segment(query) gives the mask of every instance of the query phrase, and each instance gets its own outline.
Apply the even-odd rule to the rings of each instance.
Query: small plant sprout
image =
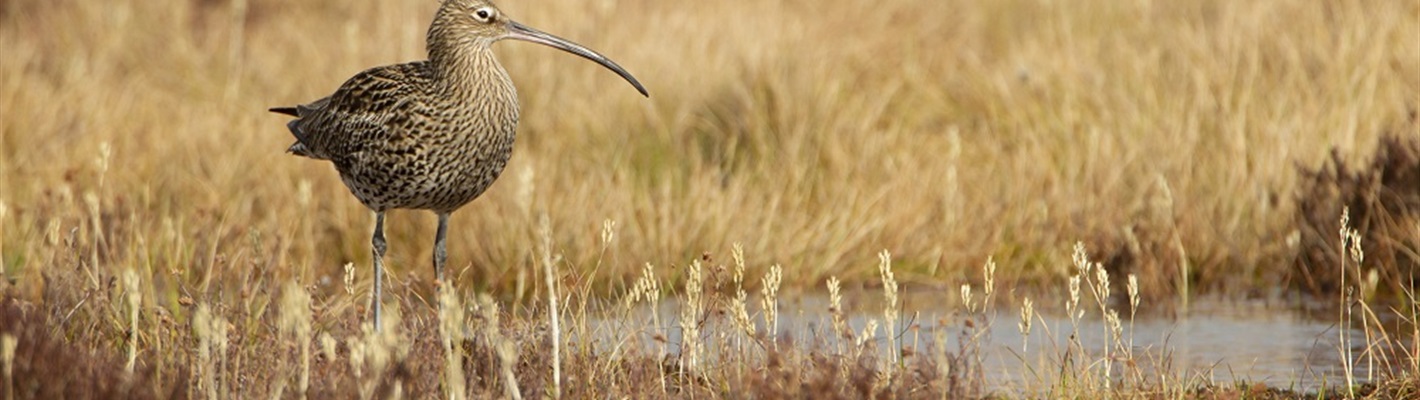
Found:
[[[830,305],[829,310],[832,320],[833,329],[838,339],[852,339],[852,332],[848,327],[845,316],[845,311],[842,306],[841,283],[836,277],[832,276],[827,281],[827,288],[829,292]]]
[[[782,268],[778,265],[773,265],[762,279],[762,291],[761,304],[763,316],[766,326],[766,332],[771,342],[777,349],[778,315],[777,295],[782,281]]]
[[[1095,269],[1094,293],[1095,291],[1097,303],[1102,307],[1106,306],[1111,295],[1110,279],[1107,270],[1101,267],[1097,264]]]
[[[680,368],[682,373],[695,370],[699,351],[699,331],[698,320],[701,313],[701,304],[703,289],[703,280],[701,264],[699,260],[695,260],[689,265],[685,293],[685,298],[681,308],[680,326],[682,331],[681,339],[682,343]]]
[[[738,243],[734,243],[732,253],[735,266],[732,277],[735,288],[735,296],[731,299],[730,310],[734,323],[747,338],[753,339],[757,334],[755,325],[748,312],[747,307],[747,293],[743,287],[744,274],[746,266],[743,254],[743,247]]]
[[[737,242],[732,245],[732,258],[735,265],[735,269],[733,277],[734,281],[737,285],[742,283],[745,269],[747,264],[745,260],[743,247],[741,243]]]
[[[1077,274],[1068,279],[1069,297],[1065,302],[1065,310],[1071,325],[1071,333],[1069,337],[1069,346],[1078,352],[1084,349],[1080,338],[1080,329],[1079,325],[1084,314],[1084,310],[1079,306],[1081,279],[1081,275]]]
[[[604,250],[609,247],[615,238],[615,230],[617,223],[616,221],[609,219],[605,219],[602,224],[601,237],[601,242]]]
[[[125,270],[123,274],[123,281],[125,296],[127,303],[129,324],[127,358],[126,368],[127,372],[132,373],[135,367],[138,343],[138,325],[141,300],[142,297],[140,291],[138,274],[131,268]]]
[[[1357,285],[1360,288],[1361,300],[1367,299],[1373,295],[1378,279],[1377,273],[1374,269],[1364,272],[1364,266],[1365,253],[1363,249],[1363,239],[1361,233],[1355,229],[1351,229],[1348,234],[1349,248],[1349,254],[1350,258],[1353,262],[1355,274],[1360,281]]]
[[[1140,302],[1139,286],[1137,277],[1133,274],[1129,274],[1127,280],[1127,290],[1129,295],[1130,309],[1129,336],[1129,344],[1127,348],[1128,356],[1132,361],[1134,355],[1133,351],[1134,339],[1134,323]]]
[[[1091,265],[1088,259],[1085,247],[1083,242],[1076,242],[1072,256],[1072,260],[1077,269],[1079,274],[1086,274],[1089,272]]]
[[[659,310],[660,288],[659,282],[655,275],[653,265],[649,263],[644,263],[641,275],[633,284],[624,301],[624,311],[629,313],[634,306],[636,302],[644,300],[649,306],[650,321],[651,325],[650,329],[652,337],[659,338],[665,337],[664,329],[659,318]],[[664,358],[668,351],[666,340],[662,340],[657,348],[659,357]],[[659,376],[662,389],[666,389],[664,369]]]
[[[205,302],[198,305],[192,320],[192,326],[194,333],[198,340],[198,366],[201,386],[206,390],[208,399],[217,399],[216,374],[212,355],[213,347],[212,316],[210,308]]]
[[[859,352],[861,352],[864,346],[869,342],[875,339],[878,326],[878,321],[871,317],[866,323],[862,331],[858,336],[856,344]]]
[[[975,306],[972,300],[972,296],[971,294],[972,290],[970,284],[962,284],[960,288],[960,295],[962,303],[969,313],[975,313]]]
[[[654,272],[653,265],[646,262],[643,266],[641,275],[633,284],[625,299],[625,306],[628,310],[640,301],[645,301],[651,304],[652,310],[656,309],[659,297],[660,286]],[[653,317],[657,314],[652,312]]]
[[[465,395],[461,348],[457,353],[454,344],[462,341],[464,321],[463,309],[460,305],[454,290],[440,290],[438,294],[440,305],[439,317],[440,325],[440,345],[445,357],[444,368],[444,387],[446,394],[445,398],[451,400],[463,399]]]
[[[557,269],[556,265],[562,257],[553,255],[552,229],[548,218],[544,214],[540,219],[540,226],[542,241],[542,263],[545,280],[548,292],[550,328],[552,347],[552,366],[553,398],[560,398],[561,392],[561,343],[560,310],[558,302],[557,279]],[[615,223],[609,220],[604,220],[602,235],[603,251],[608,247],[613,237],[613,228]]]
[[[1092,287],[1092,293],[1101,312],[1100,315],[1106,318],[1106,324],[1102,329],[1105,341],[1103,348],[1106,360],[1110,360],[1110,344],[1112,330],[1108,320],[1107,320],[1112,311],[1109,309],[1108,304],[1111,293],[1108,271],[1099,264],[1097,262],[1094,267],[1095,277]],[[1106,386],[1108,387],[1112,363],[1106,362],[1104,366],[1105,370]]]
[[[1080,275],[1072,276],[1068,281],[1069,293],[1069,297],[1066,301],[1065,307],[1067,311],[1067,314],[1073,321],[1083,317],[1084,311],[1079,307],[1081,280]]]
[[[742,290],[737,290],[735,297],[731,300],[730,310],[735,325],[740,328],[741,332],[745,337],[753,339],[757,334],[757,329],[747,310],[747,296],[746,292]]]
[[[1123,326],[1117,310],[1111,309],[1105,314],[1106,323],[1112,334],[1112,338],[1117,349],[1122,353],[1128,346],[1122,341],[1123,333]]]
[[[1109,341],[1111,338],[1107,337],[1106,342],[1103,346],[1105,354],[1103,362],[1105,383],[1106,388],[1111,387],[1113,380],[1112,371],[1117,358],[1120,354],[1124,354],[1127,350],[1126,343],[1122,340],[1123,334],[1123,327],[1117,310],[1109,309],[1105,315],[1106,328],[1112,333],[1112,339],[1116,350],[1115,355],[1111,356],[1109,352]]]
[[[323,332],[318,336],[317,340],[320,345],[322,355],[327,363],[333,362],[336,358],[338,354],[337,350],[338,346],[338,341],[327,332]]]
[[[898,285],[892,270],[891,255],[886,249],[879,253],[879,270],[884,289],[885,303],[883,314],[885,323],[884,327],[890,356],[888,361],[896,365],[900,358],[900,350],[895,340],[896,332],[896,323],[899,318],[899,296]]]
[[[1133,274],[1129,274],[1127,278],[1127,288],[1131,309],[1131,320],[1133,319],[1133,315],[1137,312],[1140,300],[1138,281],[1137,277]]]
[[[995,283],[995,274],[997,266],[994,261],[994,257],[989,257],[983,268],[985,279],[983,301],[983,311],[990,306],[991,300],[994,293]]]
[[[1345,267],[1349,241],[1353,238],[1352,231],[1349,227],[1349,206],[1343,208],[1339,223],[1340,254],[1340,277],[1339,304],[1339,319],[1342,329],[1338,329],[1339,351],[1346,381],[1348,397],[1354,397],[1354,391],[1355,383],[1351,350],[1352,346],[1347,334],[1351,329],[1351,311],[1349,293],[1351,288],[1346,284],[1347,271]]]
[[[1031,331],[1034,314],[1033,304],[1029,297],[1023,299],[1023,302],[1020,311],[1020,322],[1018,323],[1018,327],[1023,337],[1023,344],[1022,351],[1024,352],[1028,350],[1029,337]]]
[[[344,272],[343,279],[344,289],[347,295],[353,296],[355,292],[354,284],[355,280],[355,269],[353,263],[347,263],[343,265]]]

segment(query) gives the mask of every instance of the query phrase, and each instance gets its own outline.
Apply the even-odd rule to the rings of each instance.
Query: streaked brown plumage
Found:
[[[444,244],[449,214],[481,195],[501,173],[511,155],[519,113],[516,91],[507,73],[495,58],[490,45],[501,39],[516,39],[549,45],[599,63],[621,75],[645,96],[646,90],[630,74],[610,60],[589,49],[511,21],[486,0],[445,0],[434,18],[427,35],[428,60],[368,69],[347,80],[334,94],[302,106],[274,108],[270,111],[297,117],[287,125],[297,140],[287,151],[297,155],[331,161],[353,195],[376,213],[376,225],[372,241],[375,270],[374,320],[378,327],[382,262],[385,249],[383,234],[384,212],[391,209],[421,209],[435,211],[439,219],[434,258],[437,279],[442,283],[446,250]]]

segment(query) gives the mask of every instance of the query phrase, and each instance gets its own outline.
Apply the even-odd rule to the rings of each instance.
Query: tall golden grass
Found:
[[[648,101],[595,65],[540,46],[505,42],[497,50],[520,90],[524,118],[515,155],[505,175],[486,195],[455,215],[448,249],[461,285],[497,288],[502,295],[525,299],[534,284],[538,217],[546,215],[555,233],[554,244],[575,269],[600,258],[597,234],[604,220],[615,220],[620,241],[632,244],[610,256],[595,284],[602,287],[633,279],[643,262],[666,264],[741,242],[760,265],[783,263],[788,286],[815,287],[831,274],[853,281],[872,281],[877,250],[891,249],[903,282],[935,282],[975,274],[980,261],[993,254],[1007,279],[1029,283],[1068,276],[1069,244],[1079,237],[1107,252],[1144,241],[1158,271],[1137,271],[1147,287],[1173,288],[1181,268],[1205,287],[1233,278],[1255,283],[1278,275],[1295,249],[1287,246],[1296,165],[1317,165],[1332,146],[1360,156],[1381,134],[1417,135],[1420,81],[1420,3],[1403,1],[913,1],[909,0],[706,2],[548,0],[500,4],[510,17],[601,50],[635,73],[652,91]],[[367,275],[370,216],[346,191],[329,165],[282,154],[291,139],[280,118],[263,110],[319,98],[362,68],[420,59],[434,1],[117,0],[104,2],[13,0],[0,4],[0,199],[10,207],[0,239],[6,276],[37,294],[41,274],[75,260],[104,269],[133,266],[153,285],[196,284],[201,293],[240,293],[247,277],[337,279],[346,261]],[[433,217],[404,211],[390,219],[391,269],[428,277]]]

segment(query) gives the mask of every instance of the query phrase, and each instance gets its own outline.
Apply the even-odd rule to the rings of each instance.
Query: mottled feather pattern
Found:
[[[289,125],[297,141],[289,150],[294,154],[333,162],[347,187],[367,206],[376,210],[402,208],[449,212],[476,198],[495,181],[510,158],[518,116],[516,94],[505,71],[497,65],[490,50],[475,52],[455,63],[454,73],[441,82],[431,61],[424,61],[374,68],[353,76],[329,97],[295,108],[299,118]]]

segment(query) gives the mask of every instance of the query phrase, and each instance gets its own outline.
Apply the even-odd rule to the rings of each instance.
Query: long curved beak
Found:
[[[635,77],[608,58],[588,48],[550,34],[532,28],[513,21],[507,21],[508,32],[507,38],[537,43],[560,49],[595,62],[613,71],[625,79],[632,85],[644,96],[649,97],[648,92]]]

